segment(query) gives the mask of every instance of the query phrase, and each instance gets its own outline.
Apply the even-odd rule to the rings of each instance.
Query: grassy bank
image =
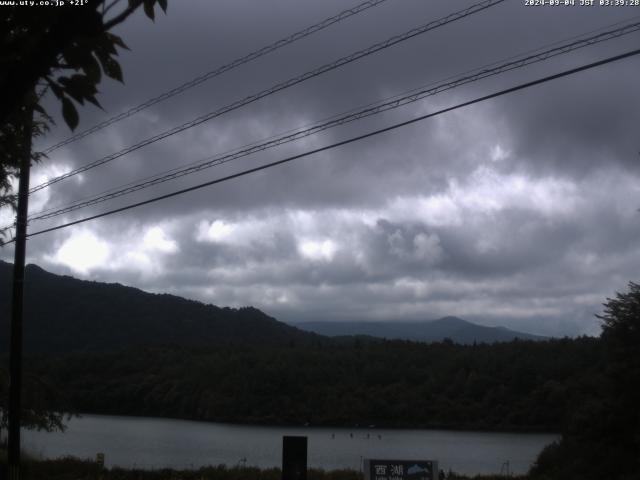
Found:
[[[262,469],[251,467],[238,467],[228,468],[224,466],[204,467],[197,470],[177,470],[169,469],[145,470],[114,468],[108,469],[102,469],[93,461],[81,460],[74,458],[65,458],[54,460],[37,460],[29,459],[25,461],[22,471],[22,480],[281,480],[281,469]],[[315,469],[309,469],[307,480],[363,480],[362,473],[351,470],[339,470],[327,471]],[[507,477],[494,475],[469,477],[455,475],[448,478],[452,480],[503,480]],[[0,465],[3,471],[6,467],[6,453],[0,450]],[[515,480],[526,480],[527,477],[508,477]]]

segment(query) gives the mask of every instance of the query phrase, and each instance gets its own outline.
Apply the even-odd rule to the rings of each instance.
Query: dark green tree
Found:
[[[31,429],[50,431],[57,430],[64,430],[65,409],[65,403],[60,392],[53,384],[41,376],[30,374],[25,375],[23,387],[23,397],[24,403],[21,417],[24,427]],[[7,369],[0,366],[0,438],[2,438],[2,431],[8,429],[8,412],[6,407],[8,403],[8,385],[9,375]]]
[[[620,473],[620,478],[640,478],[640,284],[629,282],[629,292],[617,293],[616,297],[607,299],[603,316],[598,317],[603,321],[601,338],[604,343],[607,364],[606,371],[610,384],[611,393],[610,402],[612,426],[607,432],[611,434],[611,443],[617,447],[616,457],[619,463],[615,466]]]
[[[35,113],[33,135],[43,134],[53,121],[41,105],[42,96],[49,91],[60,101],[64,120],[72,130],[79,124],[79,115],[76,106],[88,102],[100,107],[96,94],[103,74],[119,81],[124,80],[117,58],[119,48],[127,48],[122,39],[110,31],[141,7],[152,21],[156,4],[166,12],[167,0],[93,0],[75,7],[3,7],[0,16],[0,205],[15,204],[15,198],[11,193],[11,179],[17,176],[19,163],[23,150],[25,117]],[[33,154],[32,161],[39,161],[43,155]]]
[[[532,472],[534,478],[567,479],[581,479],[640,480],[640,285],[630,281],[628,293],[616,293],[616,298],[608,298],[602,315],[597,315],[602,321],[601,341],[603,346],[605,363],[601,376],[593,379],[592,385],[574,409],[559,443],[546,448],[540,456]]]
[[[79,124],[79,115],[76,106],[88,102],[100,107],[96,95],[103,74],[118,81],[123,81],[122,71],[117,60],[118,48],[127,48],[122,39],[110,31],[140,8],[153,21],[156,3],[165,12],[168,0],[94,0],[70,7],[38,6],[34,7],[4,6],[0,14],[0,206],[11,205],[15,207],[16,197],[12,193],[12,182],[19,174],[20,160],[28,149],[25,143],[28,139],[46,133],[53,121],[40,103],[44,95],[50,91],[60,102],[65,123],[73,130]],[[22,417],[25,426],[49,430],[62,428],[62,411],[54,405],[55,391],[40,377],[28,375],[25,379],[25,407]],[[0,429],[5,428],[8,385],[6,372],[0,370]],[[31,161],[36,162],[44,158],[42,154],[31,152]],[[5,236],[7,231],[1,231],[0,237]]]

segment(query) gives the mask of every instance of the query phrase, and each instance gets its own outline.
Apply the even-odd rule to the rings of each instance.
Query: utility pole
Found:
[[[23,302],[24,282],[29,185],[29,178],[30,174],[33,118],[33,109],[30,104],[21,112],[24,116],[22,147],[20,167],[15,242],[12,302],[12,311],[10,334],[9,381],[9,414],[8,437],[8,480],[20,480],[20,436],[22,369],[22,356]]]

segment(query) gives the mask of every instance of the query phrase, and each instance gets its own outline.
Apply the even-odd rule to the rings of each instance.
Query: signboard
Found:
[[[437,461],[429,460],[383,460],[365,459],[365,470],[366,480],[438,480],[438,466]]]

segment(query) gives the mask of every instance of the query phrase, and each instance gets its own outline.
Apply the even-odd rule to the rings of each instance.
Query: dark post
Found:
[[[13,280],[12,309],[10,341],[9,373],[10,377],[9,394],[8,462],[9,480],[20,480],[20,433],[22,370],[22,334],[23,312],[23,294],[26,248],[26,239],[31,151],[32,121],[33,112],[30,108],[25,114],[23,148],[20,169],[15,241]]]
[[[303,436],[283,436],[282,478],[282,480],[306,480],[307,476],[307,437]]]

